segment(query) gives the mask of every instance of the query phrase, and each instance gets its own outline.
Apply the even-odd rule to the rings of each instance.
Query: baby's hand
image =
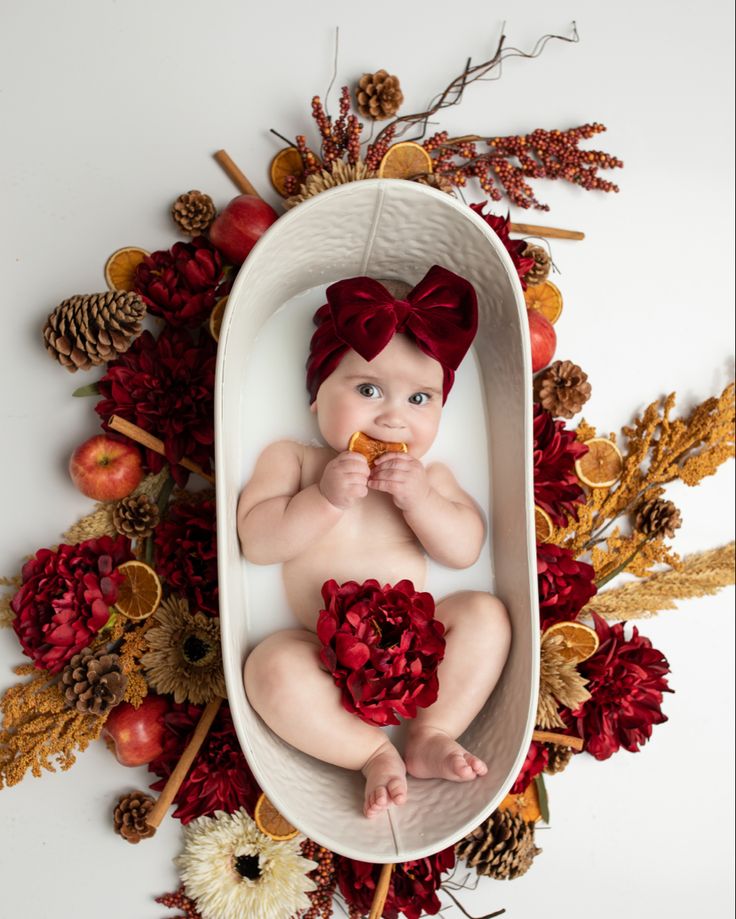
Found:
[[[376,458],[368,483],[369,487],[391,494],[396,507],[405,512],[409,512],[424,502],[432,491],[424,466],[418,459],[403,453],[386,453]]]
[[[355,504],[367,495],[367,483],[370,470],[366,458],[358,453],[346,451],[341,453],[327,464],[319,484],[320,493],[332,504],[341,509],[347,509]]]

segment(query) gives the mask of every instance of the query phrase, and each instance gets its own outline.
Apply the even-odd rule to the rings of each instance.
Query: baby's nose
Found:
[[[405,427],[405,421],[403,414],[397,406],[386,406],[379,414],[376,418],[376,424],[387,429],[399,429]]]

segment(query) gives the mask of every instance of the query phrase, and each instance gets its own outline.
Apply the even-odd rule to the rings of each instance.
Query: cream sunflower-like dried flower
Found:
[[[335,160],[332,165],[332,171],[322,170],[307,177],[305,181],[300,187],[298,192],[286,199],[284,203],[286,208],[291,208],[313,196],[336,186],[356,181],[377,177],[377,172],[368,168],[363,160],[359,160],[353,166],[341,160]]]
[[[558,713],[559,703],[574,711],[591,696],[586,687],[587,681],[578,672],[575,660],[566,659],[564,654],[565,642],[561,635],[551,635],[542,642],[541,651],[539,697],[536,723],[543,729],[564,728],[565,724]]]
[[[312,905],[306,893],[316,889],[316,883],[306,874],[317,867],[316,863],[303,857],[300,850],[302,835],[288,841],[274,841],[261,832],[245,810],[241,809],[232,815],[217,810],[214,815],[197,818],[184,827],[184,850],[175,860],[187,896],[193,899],[203,919],[287,919]]]
[[[219,619],[208,616],[201,612],[191,613],[186,599],[172,596],[162,602],[153,617],[155,623],[148,629],[146,637],[149,649],[141,658],[147,681],[156,692],[173,694],[177,704],[186,701],[196,705],[205,704],[218,696],[224,697],[226,693],[221,657]]]

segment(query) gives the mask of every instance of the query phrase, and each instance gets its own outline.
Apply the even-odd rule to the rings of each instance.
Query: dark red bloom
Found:
[[[256,803],[261,792],[241,750],[227,703],[223,703],[203,744],[174,799],[177,808],[172,815],[186,824],[199,816],[212,816],[218,809],[232,814],[242,806],[253,816]],[[147,765],[150,771],[161,778],[150,786],[152,790],[161,791],[193,734],[203,708],[187,703],[174,705],[165,717],[164,753]]]
[[[522,794],[536,776],[543,772],[549,760],[549,753],[547,749],[543,744],[536,741],[532,741],[522,768],[511,789],[509,794]]]
[[[192,609],[200,610],[211,615],[218,615],[218,581],[217,558],[216,515],[215,500],[210,498],[200,499],[191,498],[178,500],[171,505],[165,518],[154,531],[154,554],[156,570],[173,592],[186,596]]]
[[[534,436],[534,491],[535,503],[549,514],[555,525],[567,526],[567,514],[577,521],[577,509],[575,505],[585,502],[585,494],[575,472],[575,461],[588,452],[588,447],[576,440],[574,432],[565,429],[564,422],[555,418],[537,402],[533,406],[534,416],[533,424]]]
[[[628,640],[624,634],[625,623],[610,624],[593,612],[593,620],[600,644],[594,655],[578,665],[579,673],[588,680],[587,688],[591,696],[576,712],[562,709],[561,714],[568,726],[575,728],[585,742],[585,750],[599,760],[605,760],[622,747],[630,752],[636,752],[650,738],[653,725],[663,723],[668,720],[661,710],[664,692],[674,692],[668,686],[666,675],[670,672],[668,662],[662,653],[653,647],[650,640],[640,635],[635,625]]]
[[[36,668],[58,673],[72,657],[86,647],[109,619],[111,605],[115,602],[123,575],[115,570],[119,564],[132,558],[129,541],[121,536],[115,539],[106,536],[74,545],[61,544],[55,552],[42,547],[22,568],[22,585],[11,601],[11,607],[16,614],[12,624],[25,654],[34,660]]]
[[[440,887],[442,874],[455,866],[455,851],[453,845],[426,858],[396,864],[392,875],[390,885],[382,916],[386,919],[396,919],[401,912],[409,919],[417,919],[424,914],[434,915],[439,912],[441,905],[436,892]],[[348,904],[367,913],[371,907],[382,866],[335,855],[335,868],[339,889]]]
[[[534,265],[534,259],[523,255],[527,245],[526,240],[511,240],[509,234],[510,215],[503,217],[490,213],[484,214],[483,209],[489,202],[485,202],[469,204],[470,208],[484,220],[496,234],[508,252],[518,273],[522,287],[525,291],[527,287],[524,277]]]
[[[206,331],[200,330],[193,336],[187,331],[166,326],[156,340],[149,331],[145,331],[134,341],[129,350],[108,365],[107,374],[99,381],[99,388],[104,398],[94,407],[102,420],[103,429],[109,430],[107,421],[115,413],[164,441],[165,458],[149,448],[143,451],[145,469],[157,473],[168,461],[176,483],[183,488],[190,473],[178,464],[184,456],[206,469],[210,469],[214,437],[214,382],[216,355],[216,343]]]
[[[134,290],[142,296],[150,312],[165,319],[172,326],[195,326],[207,319],[219,294],[217,289],[224,273],[221,256],[205,237],[200,236],[189,242],[178,242],[169,250],[156,251],[142,261],[135,271]]]
[[[317,623],[317,634],[322,644],[320,659],[341,689],[343,706],[370,724],[383,725],[400,723],[397,717],[414,718],[418,707],[427,707],[436,700],[438,692],[437,668],[444,655],[444,625],[434,617],[434,601],[429,593],[415,591],[413,583],[407,580],[381,587],[378,581],[372,579],[360,584],[351,580],[339,586],[335,580],[327,581],[321,589],[325,608],[320,611]]]
[[[593,567],[587,563],[576,560],[568,549],[549,543],[538,543],[537,548],[537,569],[541,627],[545,629],[556,622],[575,619],[582,608],[596,592],[594,580],[595,572]]]

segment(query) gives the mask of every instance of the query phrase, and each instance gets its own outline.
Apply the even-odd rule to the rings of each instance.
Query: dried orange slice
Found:
[[[219,341],[219,335],[225,308],[229,297],[225,296],[218,300],[213,309],[209,321],[209,331],[215,341]]]
[[[550,539],[554,532],[554,526],[551,518],[548,513],[535,504],[535,524],[536,538],[538,542],[546,542]]]
[[[622,474],[624,461],[621,452],[614,442],[606,438],[596,437],[583,442],[589,449],[588,453],[575,461],[575,468],[578,478],[588,486],[598,488],[609,487],[615,484]]]
[[[509,812],[514,815],[519,816],[526,822],[537,822],[542,816],[539,801],[539,797],[536,783],[532,780],[523,793],[519,794],[508,794],[501,802],[498,809]]]
[[[299,832],[297,828],[285,820],[265,794],[261,793],[255,808],[254,819],[259,830],[272,839],[279,841],[289,840],[297,836]]]
[[[150,253],[139,247],[128,246],[119,249],[112,253],[105,264],[104,271],[105,280],[111,290],[133,291],[135,271],[138,266]]]
[[[599,646],[599,639],[595,630],[581,623],[564,621],[556,623],[549,627],[542,635],[542,644],[549,636],[560,635],[566,643],[559,653],[567,660],[573,660],[579,663],[587,659],[595,653]]]
[[[381,161],[377,175],[382,178],[411,179],[417,176],[432,173],[432,160],[430,154],[420,145],[412,141],[406,141],[392,145],[388,150]]]
[[[385,442],[376,440],[361,432],[355,432],[350,438],[348,445],[348,451],[359,453],[365,457],[370,467],[372,467],[376,459],[385,452],[395,452],[408,453],[408,448],[405,442]]]
[[[130,619],[138,621],[147,618],[156,611],[160,603],[162,595],[162,588],[160,580],[155,571],[146,563],[136,560],[132,560],[119,565],[117,570],[125,576],[125,580],[120,584],[115,605],[119,611]]]
[[[304,177],[304,165],[300,153],[296,147],[291,146],[283,149],[276,154],[270,165],[270,180],[277,192],[285,198],[288,194],[285,187],[285,180],[292,175],[301,184]]]
[[[528,287],[524,293],[527,308],[537,310],[554,325],[562,312],[563,302],[560,290],[551,281],[545,281],[540,284]]]

